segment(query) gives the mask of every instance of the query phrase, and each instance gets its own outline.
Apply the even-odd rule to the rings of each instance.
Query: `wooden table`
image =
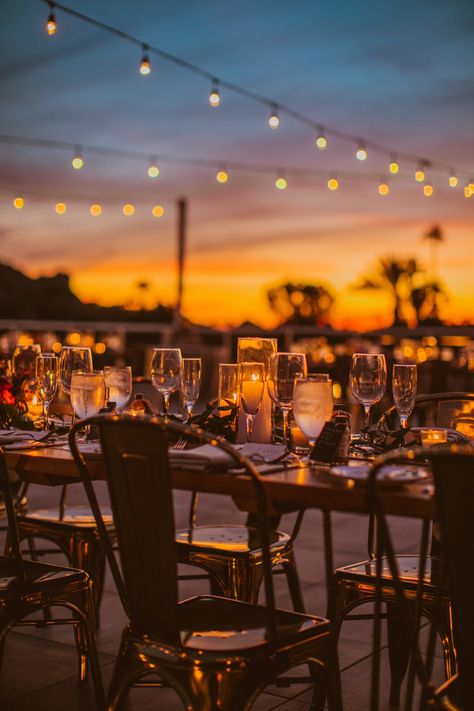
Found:
[[[305,508],[316,508],[328,511],[342,511],[360,513],[367,512],[367,490],[360,486],[351,486],[349,482],[340,482],[328,477],[327,472],[323,467],[302,466],[267,474],[263,477],[268,500],[277,515]],[[8,467],[16,472],[24,481],[51,486],[62,485],[79,481],[75,464],[69,451],[52,447],[48,448],[5,452]],[[244,477],[231,473],[215,473],[204,471],[174,469],[172,473],[173,486],[178,489],[230,495],[240,509],[246,511],[254,511],[254,495],[252,483]],[[431,488],[425,484],[412,484],[402,489],[388,490],[383,493],[383,501],[386,513],[417,518],[435,518],[434,503]],[[92,475],[98,479],[105,479],[105,469],[100,456],[94,455],[90,457]]]

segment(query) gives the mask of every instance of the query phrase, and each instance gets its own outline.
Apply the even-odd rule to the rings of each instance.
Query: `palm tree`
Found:
[[[430,246],[430,272],[433,279],[436,279],[438,272],[438,246],[445,241],[444,234],[439,224],[434,224],[423,235],[423,239],[428,241]]]
[[[270,308],[277,314],[281,323],[324,325],[328,323],[330,312],[335,298],[325,286],[318,284],[298,284],[289,282],[269,289],[267,295]]]
[[[413,289],[413,277],[423,271],[416,258],[403,259],[392,256],[380,257],[374,267],[367,275],[362,276],[360,281],[351,288],[358,290],[381,290],[389,293],[393,300],[393,325],[406,325],[406,319],[404,311],[408,296]]]

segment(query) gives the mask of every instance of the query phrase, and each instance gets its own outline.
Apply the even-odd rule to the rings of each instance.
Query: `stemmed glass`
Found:
[[[76,416],[81,419],[97,415],[105,403],[105,388],[104,375],[102,371],[84,372],[74,371],[71,377],[70,396],[73,409]],[[84,439],[87,439],[89,427],[88,426]]]
[[[50,404],[53,399],[57,389],[58,383],[58,360],[54,353],[44,353],[37,356],[36,361],[36,376],[37,390],[43,405],[43,417],[45,430],[49,428],[49,408]]]
[[[407,425],[408,419],[412,412],[414,407],[417,389],[417,368],[416,364],[394,364],[392,378],[392,390],[394,402],[399,416],[402,429],[406,429]]]
[[[68,395],[71,393],[71,383],[73,372],[85,373],[89,373],[93,370],[91,349],[87,347],[63,346],[61,352],[59,360],[59,385],[62,391]]]
[[[287,448],[288,440],[288,416],[292,406],[293,400],[293,395],[296,378],[304,378],[307,374],[306,354],[296,353],[277,352],[271,355],[270,360],[270,372],[268,386],[272,397],[281,408],[283,419],[283,444]]]
[[[331,418],[333,410],[333,404],[332,383],[327,374],[317,374],[304,378],[297,378],[294,385],[293,404],[293,414],[295,422],[308,439],[311,447],[314,447],[316,440],[327,421]]]
[[[262,399],[265,383],[265,367],[264,363],[252,362],[244,362],[240,364],[240,389],[241,401],[246,417],[247,441],[251,440],[254,418],[260,407]]]
[[[385,356],[382,354],[369,354],[357,353],[352,356],[352,361],[350,373],[350,382],[353,394],[358,401],[363,405],[365,414],[365,421],[364,425],[365,431],[364,439],[368,441],[368,430],[370,422],[370,412],[372,405],[380,401],[384,394],[386,388],[387,374]]]
[[[12,372],[13,375],[17,380],[22,382],[26,379],[33,379],[34,377],[36,365],[36,358],[41,354],[41,346],[38,344],[23,345],[17,344],[14,349],[11,362]]]
[[[188,417],[188,422],[191,420],[193,408],[199,396],[201,383],[202,363],[201,358],[182,358],[181,381],[181,391]]]
[[[163,401],[163,415],[166,416],[169,410],[170,395],[178,389],[180,384],[181,368],[182,360],[180,348],[154,348],[151,366],[151,378],[153,387],[162,395]]]
[[[104,366],[104,376],[105,386],[109,391],[109,400],[115,403],[117,411],[120,412],[125,408],[130,398],[132,391],[132,370],[130,366],[122,367]]]

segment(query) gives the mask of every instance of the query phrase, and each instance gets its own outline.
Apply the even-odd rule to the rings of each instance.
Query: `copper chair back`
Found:
[[[168,456],[168,432],[224,449],[253,483],[259,516],[267,609],[267,630],[269,641],[276,639],[275,607],[266,518],[266,499],[262,482],[254,466],[226,442],[197,428],[158,418],[146,419],[114,415],[94,417],[76,424],[70,432],[69,443],[92,508],[104,548],[126,613],[137,632],[150,634],[172,645],[179,645],[177,566],[171,473]],[[86,459],[80,451],[76,436],[79,429],[88,424],[95,426],[99,433],[106,470],[109,494],[117,533],[121,564],[119,568],[103,522]]]
[[[416,397],[415,404],[415,410],[422,409],[425,414],[426,424],[435,425],[442,427],[454,428],[456,419],[461,416],[473,417],[474,409],[474,393],[462,392],[445,392],[443,393],[435,393],[427,395],[421,394]],[[396,407],[393,405],[382,414],[377,423],[377,429],[383,429],[396,416]]]
[[[3,496],[7,515],[8,531],[9,540],[11,545],[11,557],[15,558],[17,562],[17,579],[19,584],[25,584],[26,578],[21,551],[18,529],[14,505],[10,485],[8,470],[2,449],[0,447],[0,490]]]

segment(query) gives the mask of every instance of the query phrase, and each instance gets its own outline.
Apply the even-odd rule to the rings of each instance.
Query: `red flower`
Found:
[[[0,404],[12,405],[16,402],[15,398],[12,393],[12,386],[6,378],[0,378]]]

